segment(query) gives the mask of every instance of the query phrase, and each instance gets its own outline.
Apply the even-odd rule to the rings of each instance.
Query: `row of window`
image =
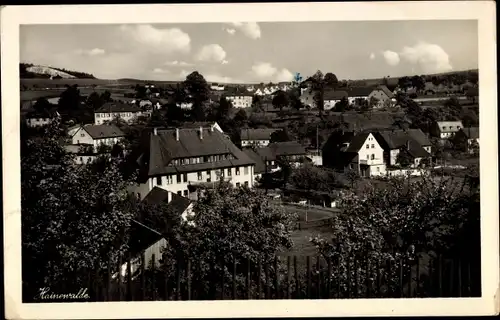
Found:
[[[129,112],[127,113],[96,113],[96,118],[100,118],[119,117],[132,117],[133,114]]]
[[[216,177],[220,178],[225,176],[230,177],[232,176],[232,168],[223,169],[215,170]],[[176,174],[176,183],[188,183],[188,176],[187,172],[182,174]],[[166,175],[166,184],[173,184],[173,175]],[[207,178],[206,182],[211,182],[211,169],[206,171]],[[198,181],[203,181],[203,172],[197,172],[197,177]],[[249,175],[249,167],[244,165],[243,169],[244,175]],[[162,185],[162,177],[156,177],[156,185]],[[235,175],[238,176],[241,174],[240,167],[235,167]]]
[[[192,164],[208,163],[221,161],[226,160],[233,160],[236,158],[231,154],[218,154],[220,155],[215,155],[199,157],[185,158],[179,159],[175,159],[169,163],[169,166],[187,165]]]
[[[374,160],[375,158],[375,154],[370,154],[372,155],[367,155],[367,160],[371,160],[369,159]]]
[[[369,149],[370,148],[370,144],[366,144],[366,149]],[[374,144],[371,144],[371,148],[375,148]]]
[[[452,130],[453,128],[453,126],[449,126],[449,130]],[[446,130],[446,126],[443,126],[442,129],[445,130]],[[457,129],[460,129],[460,126],[456,126]]]

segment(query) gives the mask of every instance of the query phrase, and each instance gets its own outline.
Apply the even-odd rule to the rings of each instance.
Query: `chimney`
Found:
[[[179,142],[179,128],[176,128],[175,137],[177,142],[178,140]]]
[[[211,128],[211,132],[214,132],[214,126],[216,125],[212,125]]]
[[[200,140],[203,140],[203,128],[204,127],[200,126],[199,131]]]
[[[156,136],[158,134],[157,129],[155,126],[153,129],[153,134]]]

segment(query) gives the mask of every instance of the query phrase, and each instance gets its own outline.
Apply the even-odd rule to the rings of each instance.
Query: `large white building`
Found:
[[[236,94],[229,94],[225,97],[227,101],[230,101],[235,108],[247,108],[251,107],[253,98],[253,95],[244,93],[238,93]]]
[[[432,128],[432,132],[435,136],[440,138],[443,139],[447,139],[451,138],[458,132],[462,129],[464,128],[463,123],[460,121],[439,121],[435,122]]]
[[[95,125],[100,125],[106,122],[111,121],[118,117],[129,123],[133,122],[135,120],[140,116],[148,116],[151,114],[148,112],[143,112],[143,110],[137,106],[133,104],[129,104],[113,102],[109,102],[104,104],[103,106],[94,112]]]
[[[254,170],[255,162],[231,142],[223,133],[213,127],[161,129],[154,129],[144,136],[143,149],[137,161],[141,168],[138,183],[134,190],[139,198],[143,198],[156,186],[186,197],[197,198],[196,189],[200,186],[207,187],[214,186],[216,182],[222,179],[229,182],[236,187],[245,186],[252,187],[254,182]]]
[[[28,127],[39,127],[49,125],[54,119],[59,118],[60,118],[60,114],[57,111],[53,110],[36,110],[26,114],[26,123]]]
[[[270,144],[271,136],[274,132],[280,130],[278,129],[261,128],[255,129],[249,128],[245,128],[240,131],[241,146],[244,147],[254,146],[257,147],[264,147]]]

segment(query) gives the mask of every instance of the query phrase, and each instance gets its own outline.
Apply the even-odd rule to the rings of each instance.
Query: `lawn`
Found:
[[[340,210],[332,208],[325,208],[317,206],[306,206],[291,204],[283,204],[275,200],[270,200],[277,205],[282,205],[285,211],[292,213],[297,213],[299,217],[299,221],[306,221],[306,216],[308,221],[314,221],[326,219],[332,217],[340,211]]]
[[[281,253],[280,255],[285,256],[317,256],[318,253],[316,248],[310,241],[310,239],[315,237],[320,236],[324,238],[330,238],[333,234],[330,227],[319,227],[317,228],[311,228],[300,230],[295,230],[292,234],[293,247],[291,249]]]

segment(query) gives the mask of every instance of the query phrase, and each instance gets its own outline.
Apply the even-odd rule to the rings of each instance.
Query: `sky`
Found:
[[[20,61],[90,73],[101,79],[135,78],[145,80],[182,80],[193,71],[198,71],[210,82],[252,83],[290,81],[297,72],[306,78],[318,70],[335,73],[339,79],[364,79],[447,72],[478,68],[478,41],[477,20],[443,20],[393,21],[274,22],[159,24],[97,25],[22,25],[20,32]]]

